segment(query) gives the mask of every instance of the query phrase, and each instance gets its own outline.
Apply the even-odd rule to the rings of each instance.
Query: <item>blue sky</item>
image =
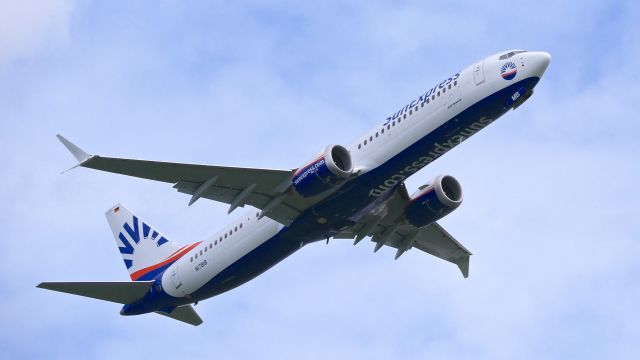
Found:
[[[636,219],[640,176],[637,115],[640,43],[640,6],[634,1],[537,2],[524,7],[521,3],[466,1],[328,2],[303,4],[290,1],[255,2],[173,1],[0,1],[0,165],[4,259],[0,266],[3,318],[0,328],[0,358],[129,358],[176,356],[230,358],[472,358],[476,359],[635,358],[640,319],[640,287],[637,282],[640,224]],[[465,203],[441,223],[473,252],[470,279],[463,280],[456,267],[415,250],[394,261],[392,248],[373,253],[373,244],[335,241],[310,245],[248,284],[196,306],[206,323],[195,328],[155,315],[121,318],[118,305],[35,289],[39,281],[126,280],[127,276],[102,213],[120,201],[180,244],[200,240],[239,215],[226,216],[226,206],[202,200],[187,208],[188,197],[163,184],[82,169],[59,175],[75,162],[54,136],[60,132],[92,153],[139,158],[241,166],[295,168],[328,144],[348,144],[425,89],[481,58],[512,47],[548,51],[554,58],[532,99],[408,180],[410,190],[445,172],[458,177],[465,191]]]

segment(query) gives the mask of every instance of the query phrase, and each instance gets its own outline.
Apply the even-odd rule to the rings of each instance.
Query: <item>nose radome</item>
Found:
[[[543,75],[547,68],[551,60],[551,56],[549,53],[545,52],[536,52],[535,55],[534,66],[534,70],[537,76],[540,77]]]

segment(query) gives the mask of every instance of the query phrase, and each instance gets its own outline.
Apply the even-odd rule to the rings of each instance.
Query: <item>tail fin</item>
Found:
[[[169,240],[145,222],[141,220],[122,205],[118,204],[106,212],[106,216],[127,269],[133,281],[146,280],[151,280],[159,273],[163,271],[192,247],[181,247]]]

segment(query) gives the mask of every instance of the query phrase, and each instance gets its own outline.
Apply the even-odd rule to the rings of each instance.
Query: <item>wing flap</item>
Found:
[[[103,300],[123,304],[127,304],[132,303],[142,298],[148,292],[154,281],[137,281],[133,282],[43,282],[36,286],[39,288],[61,292]]]
[[[245,196],[241,204],[233,204],[234,199],[245,189],[239,188],[229,188],[220,186],[212,185],[206,191],[199,195],[200,197],[229,204],[234,208],[238,206],[250,205],[262,210],[275,198],[275,194],[264,193],[260,192],[254,188],[251,193]],[[269,212],[267,216],[285,225],[287,225],[301,213],[303,208],[298,208],[292,195],[288,195],[282,203],[276,207],[273,211]],[[178,192],[193,195],[198,188],[199,184],[194,182],[180,181],[173,186]]]

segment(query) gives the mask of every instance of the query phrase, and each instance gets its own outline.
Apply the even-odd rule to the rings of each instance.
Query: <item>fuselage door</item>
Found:
[[[450,88],[448,86],[447,89],[447,97],[446,104],[447,108],[451,108],[453,106],[458,102],[459,102],[460,97],[460,93],[459,89],[457,85],[453,85],[453,81],[449,84]]]
[[[480,85],[485,81],[484,70],[484,61],[477,63],[473,66],[473,71],[475,83],[476,85]]]
[[[182,283],[178,274],[178,270],[176,266],[172,266],[171,269],[171,282],[174,287],[178,292],[183,292],[179,289],[182,287]]]

